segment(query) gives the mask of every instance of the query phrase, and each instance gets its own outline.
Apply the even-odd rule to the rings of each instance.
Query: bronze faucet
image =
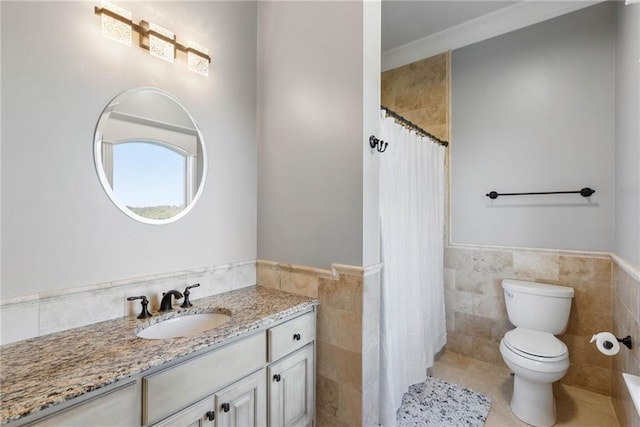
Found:
[[[167,311],[172,309],[172,296],[176,296],[176,299],[180,299],[183,298],[183,294],[176,290],[171,290],[163,294],[163,298],[162,298],[159,311]]]

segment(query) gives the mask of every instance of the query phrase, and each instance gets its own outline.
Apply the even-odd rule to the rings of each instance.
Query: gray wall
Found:
[[[616,86],[616,140],[615,173],[616,207],[615,221],[616,227],[615,253],[640,269],[640,106],[640,4],[624,5],[620,1],[617,11]]]
[[[363,159],[366,129],[363,104],[365,87],[374,86],[379,94],[379,65],[365,72],[362,63],[371,59],[363,50],[363,35],[365,27],[373,37],[379,36],[379,27],[371,29],[364,25],[364,19],[379,19],[379,14],[365,8],[362,2],[259,2],[258,22],[260,139],[258,160],[258,258],[324,268],[333,263],[363,265],[363,227],[376,230],[377,224],[363,223],[363,201],[366,192],[363,188],[363,174],[378,176],[364,166],[371,158]],[[377,118],[377,103],[370,103],[367,116]],[[367,195],[366,204],[377,204],[377,194]],[[366,256],[372,260],[378,255],[375,249]],[[366,126],[377,126],[369,119]]]
[[[460,243],[605,251],[614,249],[614,179],[615,131],[614,124],[615,4],[607,2],[454,51],[452,57],[452,152],[451,173],[452,243]],[[509,192],[576,190],[588,186],[597,191],[590,201],[577,195],[531,196],[505,197],[492,201],[484,195],[490,191]]]
[[[210,48],[213,60],[208,78],[188,71],[182,54],[174,65],[154,58],[138,47],[126,47],[101,36],[100,18],[93,13],[94,2],[2,2],[2,298],[152,274],[254,259],[256,255],[256,173],[257,155],[256,132],[256,4],[252,2],[127,2],[122,5],[132,12],[134,20],[146,19],[172,29],[182,42],[192,39]],[[121,213],[110,201],[100,185],[93,163],[92,143],[95,124],[105,105],[120,92],[135,86],[155,86],[171,92],[189,108],[203,132],[209,156],[208,178],[202,197],[189,215],[170,225],[155,226],[138,223]]]

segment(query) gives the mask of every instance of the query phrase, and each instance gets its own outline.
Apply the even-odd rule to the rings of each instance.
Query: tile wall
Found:
[[[187,285],[200,283],[200,287],[190,290],[192,300],[256,284],[256,272],[255,261],[250,261],[141,277],[19,297],[2,300],[0,304],[0,344],[5,344],[133,314],[140,313],[140,301],[127,301],[125,297],[146,295],[150,302],[149,310],[156,311],[159,307],[162,293],[172,289],[182,292]]]
[[[634,407],[622,376],[623,371],[640,377],[640,270],[634,268],[614,255],[612,282],[612,332],[618,337],[624,337],[628,335],[632,336],[633,349],[629,350],[621,346],[620,354],[612,358],[611,392],[614,408],[621,426],[640,427],[640,416]]]
[[[575,291],[567,332],[559,337],[568,346],[570,358],[570,368],[561,382],[607,395],[611,393],[611,366],[613,358],[602,355],[589,341],[594,332],[611,331],[611,276],[612,262],[609,254],[583,253],[565,251],[502,249],[457,246],[445,248],[445,300],[448,335],[447,349],[480,360],[500,365],[504,364],[499,351],[499,343],[504,333],[513,327],[508,320],[501,284],[502,278],[510,278],[555,284],[572,287]]]
[[[316,409],[318,426],[366,426],[377,425],[379,356],[380,266],[370,268],[334,265],[331,271],[268,261],[258,260],[257,265],[258,285],[270,287],[320,299],[317,318]]]
[[[383,72],[381,78],[381,100],[382,104],[416,124],[440,139],[448,141],[450,134],[449,117],[450,75],[450,51],[441,54],[390,70]]]

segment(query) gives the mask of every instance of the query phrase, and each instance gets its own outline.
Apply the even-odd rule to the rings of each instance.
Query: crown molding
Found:
[[[562,1],[545,1],[525,0],[428,36],[384,52],[381,54],[382,72],[398,67],[451,50],[456,49],[563,15],[601,2],[604,0]]]

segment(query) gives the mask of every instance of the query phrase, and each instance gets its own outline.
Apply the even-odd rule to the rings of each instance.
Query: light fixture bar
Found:
[[[94,9],[94,13],[97,15],[106,15],[113,19],[117,20],[123,23],[132,26],[133,31],[139,32],[142,28],[135,24],[132,20],[112,11],[108,8],[95,6]]]
[[[211,63],[211,57],[206,53],[202,52],[202,51],[190,46],[186,46],[182,45],[181,44],[176,42],[176,49],[182,52],[187,53],[192,53],[197,55],[201,57]]]
[[[121,15],[105,7],[94,6],[94,13],[97,15],[105,15],[111,18],[131,27],[131,29],[139,34],[139,46],[149,51],[152,55],[171,62],[175,59],[176,51],[182,52],[188,55],[193,54],[210,63],[212,61],[207,49],[202,47],[198,48],[192,46],[190,41],[189,47],[178,42],[174,33],[161,27],[143,20],[138,24],[131,19]],[[156,46],[152,50],[150,38],[155,38]],[[173,55],[166,53],[173,50]],[[174,49],[167,49],[170,45]]]
[[[154,25],[146,21],[142,20],[140,23],[140,31],[135,30],[141,35],[147,37],[150,35],[152,35],[168,43],[175,45],[176,49],[179,44],[175,39],[175,35],[171,38],[164,34],[153,29],[150,25]]]

